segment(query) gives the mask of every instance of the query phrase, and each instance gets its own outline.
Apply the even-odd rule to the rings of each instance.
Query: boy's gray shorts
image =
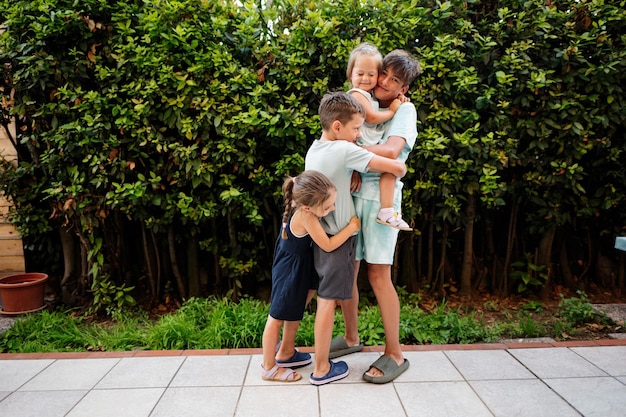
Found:
[[[316,245],[314,245],[314,265],[319,278],[318,296],[325,299],[343,300],[352,298],[352,292],[354,280],[355,260],[356,236],[352,236],[337,249],[329,253],[322,250]]]

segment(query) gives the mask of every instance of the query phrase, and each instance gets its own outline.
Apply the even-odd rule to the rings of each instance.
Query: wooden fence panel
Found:
[[[12,273],[25,271],[25,263],[22,240],[20,235],[16,228],[8,221],[7,216],[9,209],[9,203],[0,192],[0,276],[8,275]],[[15,160],[17,156],[15,151],[3,128],[0,128],[0,157],[9,160]]]

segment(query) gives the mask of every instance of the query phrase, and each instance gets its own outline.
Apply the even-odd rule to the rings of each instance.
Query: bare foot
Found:
[[[285,351],[281,350],[278,351],[275,357],[276,360],[281,361],[286,361],[290,359],[294,356],[295,352],[295,349],[290,352],[286,354],[285,355]]]
[[[312,374],[314,377],[319,378],[323,377],[329,373],[331,368],[330,363],[330,361],[327,365],[322,368],[314,370],[314,371]]]
[[[295,346],[291,345],[292,346],[286,345],[281,342],[277,347],[276,352],[275,359],[281,361],[289,360],[289,359],[293,357],[296,351],[296,350]]]
[[[372,366],[365,374],[372,377],[379,377],[384,376],[384,373],[380,370]],[[402,358],[398,361],[396,358],[392,357],[392,359],[396,362],[398,366],[401,366],[404,362],[404,358]],[[387,356],[392,356],[390,355],[389,355]]]
[[[374,367],[370,367],[370,368],[366,373],[366,375],[373,377],[380,377],[384,375],[384,373],[380,370]]]
[[[356,342],[352,342],[345,338],[345,336],[344,335],[344,339],[348,347],[354,347],[360,345],[360,340],[358,339],[356,339]]]

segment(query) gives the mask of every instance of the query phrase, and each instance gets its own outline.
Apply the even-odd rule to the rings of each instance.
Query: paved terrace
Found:
[[[294,383],[265,382],[260,377],[261,349],[21,354],[0,354],[0,416],[5,417],[210,417],[295,416],[304,417],[358,416],[363,417],[405,417],[562,416],[626,417],[626,340],[607,339],[587,342],[538,342],[459,345],[434,345],[404,346],[405,356],[411,362],[411,367],[391,384],[375,385],[362,381],[361,375],[382,351],[377,347],[367,347],[364,351],[342,357],[350,365],[351,375],[340,381],[318,387],[308,384],[311,365],[298,369],[304,379]],[[300,350],[312,352],[311,347]]]

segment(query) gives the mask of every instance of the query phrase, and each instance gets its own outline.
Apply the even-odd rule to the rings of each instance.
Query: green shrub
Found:
[[[522,310],[530,312],[539,313],[539,314],[543,313],[543,307],[541,303],[537,301],[533,300],[526,303],[521,306]]]
[[[42,311],[17,319],[13,326],[0,336],[0,352],[94,351],[195,349],[258,348],[262,346],[262,337],[269,310],[269,304],[246,297],[237,302],[224,298],[190,298],[178,310],[150,320],[144,312],[138,311],[104,321],[99,321],[58,311],[54,312]],[[588,302],[582,292],[580,298],[563,300],[561,310],[566,320],[556,319],[546,324],[533,317],[533,311],[522,310],[515,316],[509,313],[505,322],[485,323],[476,312],[450,308],[444,301],[432,311],[426,312],[415,303],[402,301],[400,313],[400,343],[405,344],[465,344],[496,341],[500,338],[523,338],[551,336],[560,340],[576,333],[573,320],[593,319],[595,315],[589,315]],[[385,344],[385,337],[378,306],[363,305],[359,312],[359,331],[362,343],[372,346]],[[314,346],[315,300],[305,312],[295,339],[298,346]],[[341,310],[337,308],[333,333],[337,335],[345,333]]]
[[[148,334],[148,345],[150,349],[202,349],[235,348],[261,346],[263,331],[269,310],[269,306],[261,301],[245,298],[236,303],[231,300],[214,298],[205,299],[199,298],[192,298],[183,304],[181,308],[175,313],[161,317]]]
[[[547,328],[541,323],[536,320],[529,314],[525,313],[519,315],[518,326],[520,337],[527,338],[533,338],[545,336],[547,333]]]
[[[496,335],[491,329],[480,321],[473,312],[469,314],[463,315],[459,311],[449,310],[443,302],[435,312],[428,314],[417,308],[409,306],[401,306],[401,326],[400,331],[402,343],[411,344],[417,343],[421,344],[474,343],[478,341],[492,341]]]
[[[181,301],[200,294],[200,269],[211,271],[207,290],[236,299],[270,280],[273,241],[280,225],[280,186],[283,176],[300,172],[307,147],[321,133],[316,109],[324,92],[346,88],[345,69],[349,51],[361,41],[373,42],[383,52],[405,47],[421,59],[423,72],[407,93],[418,109],[419,138],[409,159],[403,190],[403,210],[420,224],[424,236],[410,235],[398,256],[398,279],[437,290],[445,287],[443,264],[462,272],[461,291],[476,287],[470,278],[486,277],[492,291],[531,290],[559,281],[559,268],[547,269],[550,250],[542,251],[537,242],[550,242],[556,233],[566,243],[569,258],[593,237],[595,251],[603,249],[626,222],[623,130],[626,126],[626,39],[623,35],[626,12],[623,2],[564,0],[558,2],[503,0],[497,2],[372,0],[359,2],[280,0],[271,1],[0,0],[2,16],[0,31],[0,128],[13,133],[20,164],[0,167],[0,188],[15,204],[10,216],[24,238],[27,256],[54,271],[68,271],[63,294],[91,295],[94,308],[111,314],[134,303],[132,287],[159,302],[168,281]],[[580,258],[587,268],[598,253]],[[58,245],[59,230],[72,242]],[[461,265],[462,253],[474,259]]]
[[[561,300],[558,307],[558,314],[569,323],[573,325],[582,324],[591,321],[596,314],[585,292],[579,290],[577,293],[579,297],[565,298],[562,293],[560,296]]]
[[[358,326],[359,334],[362,343],[373,346],[385,344],[385,334],[380,313],[378,306],[374,305],[375,306],[367,306],[360,309]],[[343,323],[343,319],[340,313],[338,316],[338,320]]]
[[[81,318],[62,313],[52,313],[44,311],[35,314],[30,314],[23,318],[17,319],[11,328],[4,333],[0,339],[0,352],[37,352],[85,350],[92,345],[91,340],[85,335],[82,329],[86,327]]]
[[[557,340],[562,340],[567,338],[576,334],[578,330],[574,327],[571,323],[560,320],[555,320],[553,324],[551,332],[551,336]]]

